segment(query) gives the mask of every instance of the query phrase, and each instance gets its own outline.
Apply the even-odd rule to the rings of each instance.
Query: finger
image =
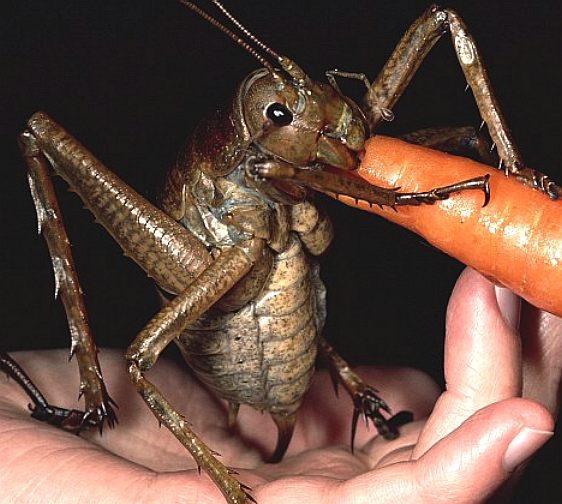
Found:
[[[551,314],[539,310],[529,305],[524,306],[521,328],[523,343],[524,385],[523,396],[534,400],[544,405],[555,417],[559,409],[559,394],[561,378],[562,348],[562,319]]]
[[[395,502],[397,498],[409,503],[421,503],[434,502],[435,496],[440,496],[441,501],[454,502],[458,504],[483,502],[505,483],[517,468],[533,454],[552,436],[553,420],[543,407],[533,402],[522,399],[509,399],[480,410],[430,449],[416,461],[396,463],[389,459],[381,461],[382,468],[358,477],[345,484],[339,502],[367,502],[366,495],[380,503]]]
[[[413,457],[418,457],[439,440],[456,428],[467,418],[482,407],[507,398],[519,396],[521,392],[521,362],[519,337],[510,325],[513,321],[517,308],[512,305],[518,300],[514,298],[511,306],[507,306],[505,295],[502,299],[502,306],[508,316],[504,318],[498,304],[495,286],[475,271],[467,268],[458,280],[451,297],[447,311],[444,372],[447,390],[440,398],[422,433]]]

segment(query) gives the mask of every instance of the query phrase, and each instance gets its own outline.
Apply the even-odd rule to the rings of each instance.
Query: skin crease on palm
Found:
[[[276,430],[268,415],[242,407],[236,433],[227,430],[224,406],[198,385],[183,367],[163,360],[149,374],[212,449],[219,451],[223,462],[238,469],[240,481],[252,487],[252,494],[259,503],[395,503],[398,498],[410,503],[482,503],[513,477],[515,469],[549,439],[557,412],[562,354],[562,320],[524,305],[519,323],[520,301],[508,291],[496,287],[468,268],[457,282],[448,307],[444,369],[447,388],[443,394],[428,377],[412,369],[360,368],[360,373],[387,398],[393,411],[410,410],[418,420],[402,427],[399,439],[390,442],[377,438],[374,432],[359,427],[354,456],[348,449],[351,403],[343,392],[336,401],[327,373],[318,373],[304,403],[288,453],[280,464],[273,465],[262,462],[275,442]],[[108,387],[119,406],[119,426],[99,436],[95,431],[74,436],[31,419],[25,407],[27,399],[18,386],[1,375],[0,379],[0,485],[2,502],[113,503],[224,503],[224,498],[205,474],[199,475],[193,461],[168,431],[161,428],[128,381],[121,352],[104,349],[99,355]],[[67,363],[67,351],[20,352],[13,354],[54,404],[77,408],[69,399],[76,396],[77,380],[76,366]]]

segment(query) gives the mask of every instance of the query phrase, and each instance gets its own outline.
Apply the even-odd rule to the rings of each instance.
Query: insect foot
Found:
[[[450,195],[468,190],[481,190],[484,194],[484,200],[483,207],[487,206],[490,200],[489,175],[485,175],[446,186],[435,188],[426,192],[404,193],[397,193],[396,198],[395,205],[408,205],[433,204],[439,201],[448,199]]]
[[[536,170],[525,167],[518,167],[517,176],[516,174],[518,180],[527,185],[546,194],[551,200],[556,200],[562,196],[562,188],[556,184],[553,180],[546,175]]]
[[[66,431],[78,434],[84,430],[97,427],[101,435],[105,423],[110,428],[114,428],[118,421],[115,413],[111,405],[113,402],[110,398],[107,403],[104,403],[98,407],[85,411],[61,408],[47,404],[30,404],[31,417],[62,429]]]
[[[401,412],[389,419],[384,417],[381,410],[391,414],[391,410],[384,400],[378,394],[375,388],[365,384],[360,384],[353,395],[354,412],[353,410],[351,437],[351,450],[354,451],[354,442],[357,424],[360,416],[362,415],[367,426],[370,419],[377,431],[384,439],[389,440],[397,438],[399,434],[397,428],[399,426],[412,421],[413,417],[410,412]]]
[[[77,434],[86,429],[98,427],[101,435],[105,423],[112,429],[118,422],[113,407],[117,404],[111,399],[104,386],[101,391],[102,401],[99,405],[89,405],[85,411],[63,408],[49,404],[44,396],[18,363],[6,353],[0,351],[0,369],[17,382],[32,401],[28,407],[31,412],[31,417],[67,431]]]

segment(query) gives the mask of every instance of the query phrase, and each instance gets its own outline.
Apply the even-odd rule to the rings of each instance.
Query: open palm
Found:
[[[276,441],[276,430],[270,418],[246,407],[240,410],[237,433],[227,429],[224,405],[193,380],[184,367],[163,360],[148,374],[172,402],[192,423],[194,429],[228,466],[237,468],[239,480],[252,488],[252,496],[260,503],[395,503],[397,498],[409,502],[484,502],[510,479],[517,468],[550,437],[557,411],[562,353],[562,320],[530,308],[523,311],[520,328],[524,345],[513,328],[518,320],[518,301],[509,293],[501,292],[499,310],[493,285],[469,269],[458,282],[449,304],[445,359],[446,392],[440,393],[435,384],[422,373],[410,369],[360,368],[360,374],[379,389],[394,411],[409,410],[420,420],[401,427],[401,437],[391,442],[378,438],[373,430],[358,429],[355,454],[349,452],[351,404],[346,396],[336,401],[329,378],[324,372],[317,375],[301,409],[293,440],[284,461],[275,465],[263,463]],[[105,431],[101,437],[94,431],[77,437],[31,419],[25,408],[26,397],[16,384],[0,377],[0,485],[2,502],[113,503],[165,502],[180,503],[224,503],[224,498],[205,474],[199,474],[193,460],[169,432],[160,427],[129,382],[121,352],[105,349],[99,356],[109,390],[119,406],[119,428]],[[66,351],[43,351],[13,354],[55,405],[78,407],[68,399],[76,396],[77,370],[67,363]]]

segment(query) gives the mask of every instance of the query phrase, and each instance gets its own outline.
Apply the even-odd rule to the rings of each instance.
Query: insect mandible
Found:
[[[259,187],[259,191],[263,193],[272,192],[269,196],[274,203],[290,204],[292,208],[299,205],[294,205],[295,201],[304,198],[305,193],[301,185],[291,183],[291,181],[282,183],[280,182],[276,183],[271,186],[261,178],[269,174],[264,171],[284,164],[276,162],[288,156],[274,151],[274,147],[268,145],[265,141],[273,137],[272,129],[275,125],[262,123],[259,127],[255,127],[250,133],[250,137],[244,137],[242,142],[243,148],[234,149],[236,155],[240,154],[239,150],[251,150],[251,145],[257,145],[261,146],[257,154],[261,154],[263,159],[258,155],[256,159],[257,163],[248,158],[247,169],[244,174],[250,173],[255,176],[252,180],[255,185]],[[305,153],[305,158],[290,159],[291,164],[303,165],[308,166],[314,161],[327,161],[331,164],[347,169],[353,167],[355,162],[353,155],[349,158],[349,150],[354,153],[360,150],[362,139],[366,134],[366,129],[361,132],[354,131],[353,120],[345,124],[345,127],[340,130],[337,128],[326,128],[323,132],[322,140],[327,144],[319,157],[317,148],[315,154],[316,158],[310,154],[310,151]],[[290,68],[291,64],[287,61],[286,68],[279,70],[268,69],[267,71],[262,71],[262,78],[276,74],[280,83],[284,81],[288,81],[294,94],[299,95],[299,91],[307,90],[307,81],[308,77],[295,66]],[[180,208],[175,208],[177,201],[173,199],[174,189],[179,189],[174,185],[178,177],[172,176],[168,186],[171,190],[167,192],[163,202],[163,206],[169,209],[170,213],[178,212],[179,221],[188,213],[180,204]],[[190,222],[193,227],[193,234],[198,237],[204,242],[209,239],[206,235],[209,231],[209,227],[213,228],[213,232],[216,239],[221,230],[219,224],[225,224],[220,222],[215,226],[209,226],[206,224],[198,229],[196,224]],[[268,115],[266,111],[266,118],[274,122],[277,117],[281,122],[277,125],[282,128],[286,128],[290,125],[284,122],[288,119],[286,110],[281,109],[274,107]],[[346,104],[354,112],[353,106],[345,100],[341,101],[338,93],[332,88],[328,86],[323,89],[332,97],[339,102],[341,110],[345,110],[345,113],[339,112],[338,119],[350,113],[346,108]],[[353,147],[348,150],[347,147],[341,150],[340,154],[332,152],[330,142],[331,139],[341,140],[345,138],[348,147]],[[378,107],[381,116],[388,115],[391,105],[383,106],[384,104]],[[288,433],[281,436],[283,439],[278,450],[277,456],[281,455],[279,452],[283,451],[283,446],[287,441]],[[211,191],[216,190],[204,185],[209,181],[205,181],[201,183],[204,186],[201,195],[201,200],[209,196],[203,192],[207,189]],[[166,281],[161,278],[159,284],[166,290],[176,293],[173,288],[166,288]],[[298,104],[292,103],[290,107],[294,109],[290,114],[298,115],[301,111],[298,112]],[[346,193],[360,197],[367,197],[362,193],[353,193],[353,189],[348,189]],[[35,125],[43,126],[46,123],[39,117],[35,117]],[[235,226],[239,232],[243,235],[246,230],[243,226]],[[361,124],[361,121],[357,121],[355,125],[358,131],[365,126]],[[275,161],[274,165],[268,164],[271,160],[268,156],[272,153]],[[226,240],[231,239],[231,231],[226,229]],[[357,110],[357,114],[351,113],[351,116],[355,119],[362,116]],[[175,193],[180,194],[184,197],[183,186]],[[259,284],[252,293],[253,294],[263,286]],[[309,169],[306,173],[307,175],[317,173]],[[283,66],[284,62],[278,61],[274,64]],[[235,246],[227,241],[225,246],[230,247]],[[244,253],[253,254],[252,249],[248,249]],[[211,179],[216,178],[217,174],[212,172]],[[380,203],[392,203],[392,201],[385,200]],[[375,117],[372,121],[375,125],[378,119]],[[304,101],[306,101],[306,96],[299,96]],[[347,139],[347,133],[354,133]],[[210,216],[210,220],[216,219],[216,216]],[[169,197],[171,199],[171,203],[165,200]],[[322,246],[328,245],[324,240]],[[290,429],[287,427],[286,431],[281,430],[281,432],[286,432]],[[226,214],[222,208],[220,213]],[[226,309],[228,311],[234,309],[231,307]],[[132,362],[136,359],[131,355]],[[322,184],[327,184],[327,181],[323,181]],[[283,192],[277,193],[280,188]],[[207,249],[210,245],[206,242]],[[304,91],[301,95],[307,95]],[[318,182],[306,182],[312,184]],[[286,218],[281,215],[280,219]],[[251,170],[262,170],[255,172]],[[251,229],[258,229],[258,226]],[[288,195],[283,193],[288,191]],[[200,256],[204,256],[203,251]],[[228,170],[232,169],[229,165]],[[165,276],[169,273],[164,272]],[[232,138],[227,140],[231,142]],[[253,151],[254,156],[257,153]],[[356,187],[354,190],[360,190]],[[263,260],[267,262],[268,258]],[[229,171],[228,175],[233,172]],[[218,176],[222,177],[222,173]],[[293,217],[293,220],[298,220]],[[238,304],[241,301],[237,300]],[[287,420],[287,423],[292,421]],[[207,138],[206,135],[203,139]],[[337,189],[343,191],[343,189]],[[321,220],[320,222],[326,222]],[[236,306],[236,309],[240,307]]]

